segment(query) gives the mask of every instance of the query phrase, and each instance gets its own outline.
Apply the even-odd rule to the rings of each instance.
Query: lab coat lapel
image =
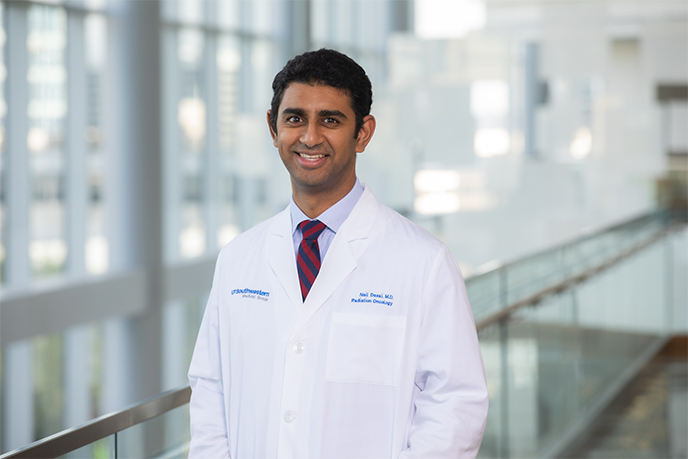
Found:
[[[303,305],[293,330],[292,337],[293,339],[328,299],[334,291],[355,268],[357,264],[356,260],[365,250],[368,244],[368,236],[372,228],[378,213],[379,205],[366,186],[363,194],[349,216],[336,235],[329,248],[318,275]],[[357,240],[355,252],[350,244]]]
[[[266,248],[266,255],[270,265],[275,275],[281,283],[297,313],[301,310],[302,302],[301,294],[299,288],[299,282],[296,267],[296,262],[291,231],[291,219],[288,207],[286,210],[277,215],[271,224],[268,232]]]

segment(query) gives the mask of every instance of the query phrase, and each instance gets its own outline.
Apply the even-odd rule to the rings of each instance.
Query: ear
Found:
[[[276,148],[277,146],[277,134],[275,130],[274,131],[273,126],[271,122],[271,118],[272,116],[270,108],[267,112],[267,122],[270,132],[271,136],[273,140],[273,144]]]
[[[370,141],[374,133],[376,126],[376,121],[373,115],[368,115],[363,118],[363,123],[357,135],[356,153],[360,153],[363,152]]]

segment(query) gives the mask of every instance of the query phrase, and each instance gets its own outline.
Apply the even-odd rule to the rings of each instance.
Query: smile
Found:
[[[311,155],[303,153],[297,153],[300,157],[308,161],[317,161],[317,160],[325,157],[327,155],[321,154]]]

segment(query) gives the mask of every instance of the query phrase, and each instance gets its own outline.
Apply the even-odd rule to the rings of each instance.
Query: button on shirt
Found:
[[[363,193],[364,188],[358,178],[351,191],[344,197],[321,214],[315,218],[325,224],[328,227],[322,232],[318,238],[321,262],[324,261],[327,252],[332,241],[342,225],[348,217]],[[296,204],[292,196],[290,207],[294,252],[296,255],[302,239],[301,231],[298,228],[299,223],[305,220],[310,220]]]

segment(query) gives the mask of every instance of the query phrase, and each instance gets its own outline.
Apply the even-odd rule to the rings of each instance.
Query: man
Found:
[[[364,151],[375,131],[375,119],[370,113],[373,92],[364,70],[344,54],[325,49],[296,56],[274,77],[272,105],[266,116],[273,141],[291,177],[293,199],[289,208],[236,238],[222,250],[217,262],[213,285],[190,367],[192,439],[190,457],[275,458],[438,458],[475,457],[481,441],[487,415],[487,391],[476,333],[461,274],[446,247],[421,228],[376,201],[369,190],[357,180],[355,170],[356,154]]]

